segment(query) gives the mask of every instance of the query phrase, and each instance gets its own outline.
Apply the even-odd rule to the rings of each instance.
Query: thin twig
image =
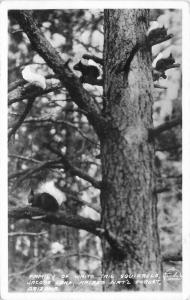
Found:
[[[100,148],[100,144],[97,143],[92,140],[85,135],[82,130],[70,122],[62,120],[55,120],[51,118],[45,118],[47,119],[43,118],[44,119],[40,118],[30,118],[32,119],[28,119],[23,122],[26,123],[38,123],[36,122],[45,123],[51,123],[60,124],[71,127],[72,128],[79,132],[80,135],[91,143],[95,145],[96,147]]]
[[[41,162],[38,166],[31,169],[32,168],[28,169],[19,171],[15,173],[10,174],[8,177],[9,181],[11,179],[13,179],[20,176],[25,175],[24,179],[26,176],[30,176],[35,173],[44,169],[49,168],[57,167],[57,165],[56,164],[61,162],[60,158],[59,160],[54,160],[43,162]]]
[[[32,232],[9,232],[8,235],[9,237],[18,236],[37,236],[44,235],[48,233],[47,231],[43,231],[43,232],[36,233]]]
[[[48,149],[53,153],[54,153],[60,157],[62,164],[63,162],[63,168],[64,166],[65,170],[69,170],[72,175],[80,177],[80,178],[85,180],[89,182],[96,188],[101,189],[102,183],[103,182],[99,181],[96,180],[92,177],[80,169],[75,166],[74,167],[70,161],[69,161],[68,157],[62,154],[59,150],[55,149],[50,145],[48,144],[43,145]]]
[[[66,195],[68,195],[68,197],[75,201],[79,203],[81,203],[86,206],[94,210],[98,213],[102,212],[101,211],[101,209],[96,205],[90,203],[82,199],[79,195],[77,196],[72,193],[73,192],[68,193],[70,192],[66,192]]]
[[[17,159],[19,159],[31,162],[36,163],[41,163],[41,161],[31,158],[19,155],[11,154],[10,154],[7,156]]]

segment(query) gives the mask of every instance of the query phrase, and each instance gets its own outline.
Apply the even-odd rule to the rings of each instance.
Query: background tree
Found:
[[[15,204],[15,198],[22,203],[21,207],[10,208],[10,230],[17,231],[25,226],[27,238],[13,234],[10,237],[10,287],[14,288],[19,274],[27,277],[33,271],[46,272],[50,270],[59,277],[63,272],[63,268],[72,277],[77,274],[90,274],[105,281],[104,290],[143,289],[161,289],[159,284],[150,285],[120,275],[141,273],[158,274],[162,279],[162,260],[172,262],[181,259],[180,249],[176,249],[175,253],[166,253],[164,230],[168,230],[167,223],[161,232],[157,225],[157,216],[162,221],[174,218],[165,204],[167,200],[179,208],[181,176],[178,166],[177,173],[174,165],[180,160],[181,132],[173,127],[181,123],[181,113],[174,117],[175,106],[180,104],[180,85],[178,86],[175,104],[163,119],[161,100],[167,97],[168,89],[159,86],[159,92],[155,92],[152,70],[151,42],[146,40],[150,17],[148,10],[105,10],[104,15],[104,31],[102,27],[103,15],[101,11],[78,10],[59,11],[10,11],[10,38],[9,81],[10,129],[9,133],[10,175],[10,204]],[[28,190],[32,188],[40,190],[48,187],[47,182],[51,185],[51,191],[61,203],[62,210],[55,214],[46,213],[42,220],[35,222],[33,218],[43,214],[42,209],[25,207]],[[46,89],[32,88],[22,79],[16,81],[16,77],[21,75],[20,67],[29,63],[35,64],[35,70],[46,76]],[[83,78],[83,83],[71,69],[84,53],[87,61],[94,61],[100,72],[98,79],[90,76]],[[151,19],[160,16],[161,24],[167,24],[168,20],[180,20],[179,11],[151,11]],[[168,41],[152,47],[154,57],[169,46],[171,36],[167,34]],[[17,257],[19,265],[13,264],[12,257],[18,249],[22,257]],[[19,273],[20,264],[25,258],[28,264],[24,271]],[[100,256],[102,255],[102,273],[115,276],[101,279]],[[32,225],[36,234],[41,228],[42,234],[32,236],[28,230]],[[153,117],[158,122],[168,121],[153,129]],[[21,220],[13,226],[13,219],[28,218],[32,221]],[[49,254],[46,266],[42,264],[48,248]],[[171,69],[170,74],[180,75],[179,70]],[[74,290],[85,289],[75,282]],[[163,82],[171,82],[175,77],[171,75]],[[166,195],[160,197],[157,211],[158,192]],[[59,290],[72,290],[68,285]],[[104,49],[102,58],[103,32],[104,36]],[[172,41],[175,45],[179,41],[179,37]],[[63,225],[76,228],[67,230]],[[161,238],[161,249],[164,255],[160,251],[159,234]],[[159,151],[155,159],[155,146]],[[173,236],[177,233],[171,225]],[[164,131],[172,128],[172,134]],[[44,227],[47,231],[42,239]],[[101,284],[94,289],[101,290]],[[102,254],[100,248],[100,239],[102,243]],[[16,185],[17,195],[13,193]],[[101,86],[103,81],[103,97]],[[163,170],[165,182],[163,186]],[[19,62],[17,69],[16,58]],[[74,54],[81,49],[78,55]],[[47,37],[54,47],[48,42]]]

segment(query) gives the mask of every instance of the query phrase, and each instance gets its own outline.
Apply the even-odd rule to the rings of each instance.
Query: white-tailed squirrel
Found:
[[[53,196],[48,193],[44,192],[45,193],[38,193],[34,194],[34,192],[31,188],[31,191],[28,197],[28,203],[32,206],[41,208],[47,211],[50,211],[55,212],[59,209],[59,205],[57,201]]]
[[[162,58],[157,61],[156,66],[156,70],[160,72],[163,72],[169,68],[167,67],[169,67],[175,63],[175,59],[173,58],[172,53],[166,58]]]
[[[80,60],[78,63],[74,65],[73,69],[81,72],[82,74],[82,76],[80,78],[82,83],[88,82],[90,79],[90,81],[97,80],[97,79],[100,75],[100,71],[99,70],[96,66],[92,65],[87,65],[83,64]]]

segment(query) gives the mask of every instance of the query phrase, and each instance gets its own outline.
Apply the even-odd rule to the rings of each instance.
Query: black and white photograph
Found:
[[[147,5],[117,7],[106,5],[78,6],[73,1],[71,6],[53,7],[53,0],[48,8],[43,0],[40,6],[9,7],[6,14],[7,22],[7,116],[8,122],[7,137],[8,189],[7,222],[7,259],[8,267],[7,276],[8,294],[36,294],[43,299],[43,293],[96,292],[103,294],[110,292],[136,292],[172,292],[174,296],[182,293],[183,282],[182,189],[182,104],[184,100],[182,71],[183,33],[183,9],[178,6],[155,6]]]

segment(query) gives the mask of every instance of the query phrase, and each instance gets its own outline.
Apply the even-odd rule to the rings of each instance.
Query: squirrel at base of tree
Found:
[[[31,206],[38,207],[47,211],[55,212],[58,211],[59,207],[59,205],[57,201],[53,196],[48,193],[44,192],[45,193],[38,193],[34,194],[34,192],[31,188],[31,191],[28,197],[28,202]]]

